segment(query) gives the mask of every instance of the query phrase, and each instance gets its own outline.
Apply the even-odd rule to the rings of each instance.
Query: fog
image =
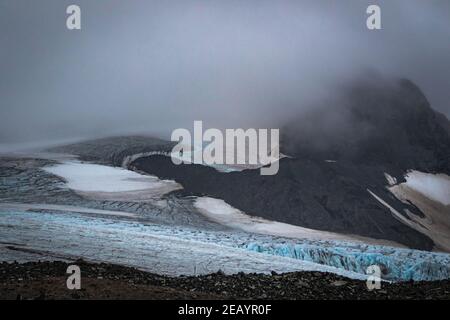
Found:
[[[272,127],[325,98],[333,108],[332,97],[338,85],[373,69],[386,76],[409,78],[421,88],[434,108],[450,117],[450,2],[410,0],[382,1],[347,0],[337,1],[193,0],[167,1],[73,0],[35,1],[1,0],[0,8],[0,143],[3,147],[17,143],[29,145],[113,135],[143,133],[168,137],[173,129],[181,127],[191,128],[193,120],[204,120],[207,126],[225,128],[250,127]],[[369,4],[377,4],[381,6],[382,30],[371,31],[366,28],[366,9]],[[66,25],[66,8],[70,3],[81,6],[81,30],[67,30]]]

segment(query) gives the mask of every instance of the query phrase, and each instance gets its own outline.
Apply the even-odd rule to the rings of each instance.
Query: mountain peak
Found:
[[[332,159],[372,165],[390,165],[402,170],[415,169],[426,171],[438,171],[450,173],[450,149],[449,122],[445,116],[433,110],[425,96],[418,86],[408,79],[388,80],[377,77],[373,79],[365,79],[347,85],[342,97],[337,98],[332,106],[314,108],[286,125],[282,131],[282,146],[283,152],[292,156],[323,159]]]

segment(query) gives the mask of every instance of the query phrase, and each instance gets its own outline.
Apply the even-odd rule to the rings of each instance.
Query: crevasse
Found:
[[[378,265],[382,271],[382,278],[386,280],[397,281],[407,281],[411,280],[420,281],[441,280],[450,278],[450,255],[441,253],[434,253],[416,250],[380,246],[360,245],[349,245],[337,242],[335,243],[331,242],[328,246],[300,243],[271,244],[265,243],[253,243],[243,244],[242,247],[252,251],[280,256],[288,257],[335,267],[363,274],[366,274],[367,267],[371,265]]]

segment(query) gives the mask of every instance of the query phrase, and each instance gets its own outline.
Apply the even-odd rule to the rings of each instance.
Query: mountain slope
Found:
[[[450,174],[450,143],[448,119],[432,110],[423,93],[409,80],[394,81],[378,78],[374,80],[363,80],[342,88],[344,93],[336,102],[336,106],[324,108],[319,107],[289,123],[282,130],[282,152],[291,157],[280,160],[280,170],[275,176],[261,176],[258,170],[245,170],[241,172],[224,173],[199,165],[173,165],[169,157],[155,156],[139,159],[132,164],[136,168],[161,177],[173,179],[182,184],[186,193],[203,194],[223,199],[231,205],[249,214],[309,228],[390,240],[418,249],[431,250],[435,245],[429,237],[407,224],[402,219],[410,219],[409,213],[421,218],[425,217],[424,213],[411,202],[402,201],[395,197],[387,187],[389,183],[387,177],[400,183],[405,182],[404,176],[408,170],[414,169],[424,172],[438,172]],[[393,209],[403,217],[393,214]]]

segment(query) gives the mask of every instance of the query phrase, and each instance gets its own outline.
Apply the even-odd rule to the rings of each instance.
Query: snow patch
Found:
[[[384,173],[385,177],[387,181],[390,186],[397,184],[397,179],[394,177],[393,177],[387,173]]]
[[[385,240],[377,240],[354,235],[348,235],[311,229],[285,223],[267,220],[262,218],[248,215],[226,203],[224,200],[208,197],[201,197],[196,199],[194,206],[205,216],[209,219],[220,224],[243,231],[260,234],[299,239],[332,240],[349,241],[357,243],[363,242],[367,243],[389,245],[399,247],[399,244]]]
[[[430,198],[443,204],[444,205],[450,205],[450,176],[443,174],[437,174],[425,173],[417,171],[410,171],[405,177],[407,186]]]
[[[66,182],[67,187],[76,191],[87,192],[115,193],[135,191],[155,191],[165,193],[181,188],[181,186],[173,181],[167,180],[161,180],[154,176],[143,175],[138,173],[120,168],[102,165],[85,163],[74,161],[68,161],[63,163],[43,168],[45,171],[63,178]]]

